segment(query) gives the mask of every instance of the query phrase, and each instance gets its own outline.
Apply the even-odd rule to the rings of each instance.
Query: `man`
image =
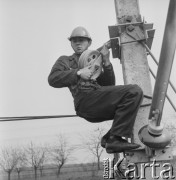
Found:
[[[115,86],[115,77],[112,65],[109,58],[110,54],[108,49],[106,45],[99,49],[102,57],[103,66],[103,70],[99,77],[93,82],[89,81],[91,77],[92,73],[89,67],[85,67],[81,69],[78,68],[78,61],[81,54],[89,48],[91,44],[92,40],[87,30],[83,27],[78,27],[73,30],[69,38],[72,47],[74,51],[74,54],[70,56],[62,56],[58,59],[54,65],[48,78],[49,83],[52,87],[57,88],[68,87],[70,90],[74,99],[75,110],[78,116],[82,117],[90,122],[100,122],[114,119],[112,125],[111,129],[102,137],[101,143],[102,147],[106,148],[107,153],[123,152],[127,150],[135,149],[139,147],[139,145],[134,143],[130,143],[122,137],[130,138],[131,137],[134,124],[137,112],[141,103],[143,97],[143,93],[141,89],[136,85],[125,85]],[[84,80],[90,83],[85,89],[80,89],[78,84],[79,80]]]

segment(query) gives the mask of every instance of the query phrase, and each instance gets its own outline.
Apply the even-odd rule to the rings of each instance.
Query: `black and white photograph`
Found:
[[[176,0],[45,0],[0,0],[0,180],[65,180],[142,179],[176,179],[176,174],[176,58],[175,54],[176,46]]]

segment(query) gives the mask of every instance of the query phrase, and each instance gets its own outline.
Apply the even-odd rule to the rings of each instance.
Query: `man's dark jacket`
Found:
[[[78,107],[80,101],[83,99],[86,94],[86,93],[90,93],[93,90],[95,90],[91,87],[87,89],[87,90],[83,92],[79,90],[78,85],[78,81],[81,79],[79,78],[81,77],[77,76],[78,66],[78,62],[79,56],[75,54],[74,54],[70,56],[62,56],[59,58],[58,59],[52,68],[50,75],[49,73],[48,81],[50,85],[51,86],[57,88],[68,87],[71,92],[74,99],[75,109],[77,109],[77,105]],[[103,66],[103,70],[101,74],[97,79],[97,83],[101,86],[108,86],[115,85],[115,77],[113,68],[111,64],[107,67]]]

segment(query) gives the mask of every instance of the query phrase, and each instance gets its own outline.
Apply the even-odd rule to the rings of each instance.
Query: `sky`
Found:
[[[47,81],[48,76],[53,65],[59,56],[64,55],[72,55],[73,51],[67,38],[70,36],[72,30],[78,26],[84,26],[89,32],[93,40],[92,45],[90,49],[95,49],[99,47],[109,40],[108,26],[116,24],[116,17],[114,4],[114,0],[73,0],[0,0],[0,96],[0,116],[15,116],[64,115],[75,114],[72,96],[67,88],[63,88],[59,89],[50,87]],[[0,144],[7,145],[18,145],[32,141],[39,143],[47,142],[51,142],[55,136],[60,133],[66,134],[69,138],[71,142],[75,144],[80,142],[77,134],[88,134],[91,130],[101,126],[106,129],[110,128],[111,122],[107,122],[99,124],[92,124],[80,118],[65,118],[61,119],[53,119],[30,121],[6,122],[0,123]],[[140,10],[142,17],[144,16],[146,21],[150,23],[154,23],[155,37],[153,41],[152,50],[153,54],[159,59],[169,0],[139,0]],[[111,55],[111,59],[116,75],[116,84],[123,84],[121,65],[118,59],[113,59]],[[83,153],[76,155],[79,162],[85,162],[88,158],[90,154]],[[176,83],[174,77],[176,77],[176,59],[173,65],[171,76],[171,80],[176,87]],[[175,113],[169,104],[166,102],[167,107],[164,113],[166,115]],[[154,72],[158,69],[149,56],[148,61]],[[173,102],[176,102],[175,94],[169,88],[168,92]],[[151,77],[153,85],[154,80]]]

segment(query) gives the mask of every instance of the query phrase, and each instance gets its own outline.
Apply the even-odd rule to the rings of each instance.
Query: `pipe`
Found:
[[[173,62],[175,52],[176,44],[176,0],[170,0],[165,29],[162,46],[160,56],[159,64],[156,79],[153,96],[152,103],[149,115],[149,119],[150,119],[154,116],[153,113],[154,111],[159,110],[159,114],[157,119],[156,120],[156,126],[160,126],[163,109],[169,80]]]
[[[170,104],[173,108],[175,111],[176,113],[176,108],[169,96],[166,94],[166,98],[167,98]],[[151,69],[150,67],[149,70],[154,78],[155,80],[156,78],[156,77],[154,73]]]

